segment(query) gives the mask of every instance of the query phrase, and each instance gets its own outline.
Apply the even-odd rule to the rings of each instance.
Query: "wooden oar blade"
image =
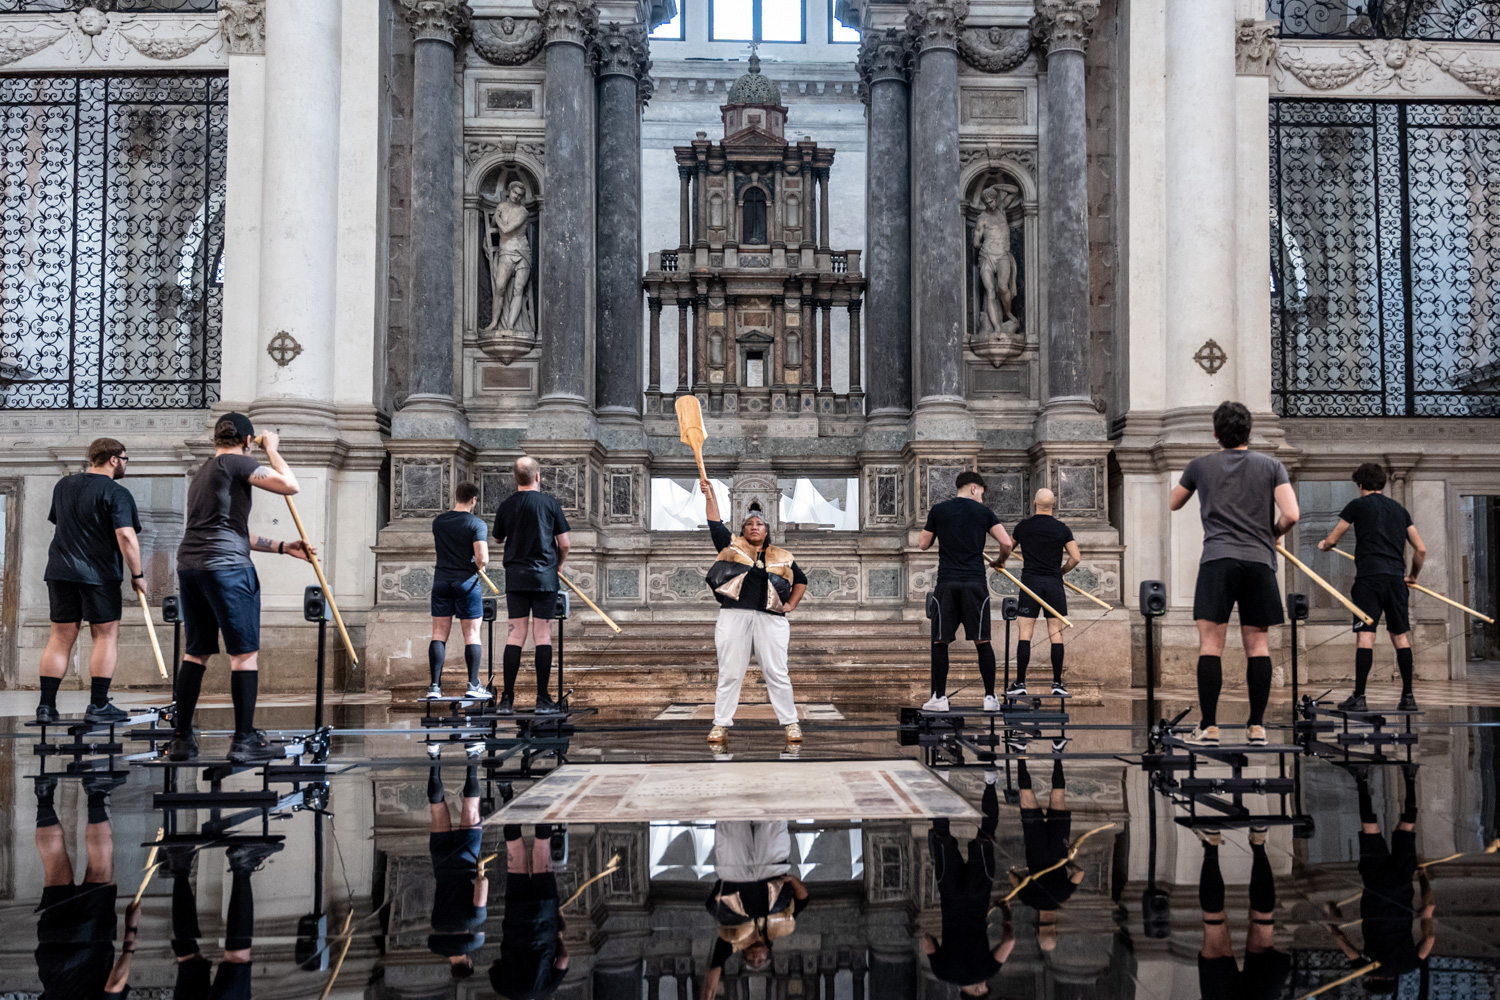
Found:
[[[675,405],[679,426],[681,441],[694,447],[701,446],[706,439],[706,432],[700,405],[696,396],[687,395],[677,398]]]

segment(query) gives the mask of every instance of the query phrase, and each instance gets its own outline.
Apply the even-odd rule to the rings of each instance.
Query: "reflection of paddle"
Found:
[[[1479,619],[1489,624],[1495,624],[1494,619],[1474,609],[1460,603],[1426,587],[1415,583],[1409,583],[1409,588],[1426,594]],[[1344,550],[1335,547],[1323,551],[1334,552],[1352,561],[1356,558]]]
[[[675,406],[680,432],[680,440],[693,450],[701,479],[707,480],[702,454],[702,447],[706,439],[706,432],[700,405],[696,396],[686,395],[677,398]]]
[[[319,995],[319,1000],[326,1000],[330,993],[340,972],[352,942],[352,935],[350,931],[353,913],[352,905],[346,916],[343,927],[340,933],[344,938],[343,946],[337,961],[327,982]]]
[[[1091,829],[1078,837],[1072,844],[1064,857],[1053,864],[1036,872],[1030,873],[1004,897],[1004,902],[1009,902],[1027,885],[1036,879],[1057,869],[1073,861],[1084,842],[1090,837],[1096,834],[1113,828],[1117,825],[1112,822]]]
[[[621,861],[620,854],[616,853],[611,858],[606,868],[579,886],[578,890],[565,902],[559,908],[559,912],[579,898],[590,885],[618,870]]]
[[[149,606],[143,593],[137,592],[143,613],[148,634],[158,668],[162,679],[167,681],[168,675],[165,668],[160,645],[154,628],[154,624]]]
[[[156,839],[148,854],[145,870],[145,875],[137,890],[131,905],[138,905],[158,866],[156,861],[161,839],[164,833],[164,829],[159,827]]]
[[[1360,978],[1380,968],[1381,962],[1375,961],[1346,975],[1312,991],[1301,995],[1297,1000],[1308,1000],[1350,982]]]
[[[1342,604],[1356,617],[1368,625],[1374,625],[1374,620],[1340,592],[1299,559],[1283,545],[1278,542],[1275,549],[1314,582],[1324,589]]]
[[[1025,586],[1019,579],[1003,567],[996,567],[998,571],[1012,582],[1021,590],[1037,602],[1039,606],[1054,617],[1061,621],[1069,628],[1073,627],[1070,620],[1049,605],[1033,591]]]
[[[1465,853],[1460,852],[1441,858],[1419,864],[1417,868],[1422,870],[1465,857]],[[1476,853],[1493,854],[1500,852],[1500,837],[1490,843],[1483,851]],[[1334,903],[1337,908],[1353,904],[1361,898],[1362,893]],[[1353,921],[1339,926],[1351,926],[1361,921]]]

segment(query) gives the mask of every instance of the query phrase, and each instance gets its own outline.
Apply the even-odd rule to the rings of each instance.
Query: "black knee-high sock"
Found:
[[[983,838],[993,840],[998,827],[999,817],[999,802],[997,784],[986,784],[982,794],[981,807],[982,821],[979,828],[979,835]]]
[[[978,667],[984,686],[986,695],[991,696],[995,695],[996,666],[996,659],[992,644],[987,642],[977,644]]]
[[[1397,664],[1401,679],[1403,695],[1411,694],[1413,690],[1414,669],[1413,650],[1409,647],[1396,649]]]
[[[1018,773],[1017,781],[1018,789],[1027,790],[1032,788],[1032,780],[1027,767],[1026,761],[1023,759],[1017,762]]]
[[[1218,846],[1206,842],[1200,872],[1199,894],[1200,908],[1204,913],[1217,913],[1225,910],[1225,887],[1219,864]]]
[[[508,644],[504,648],[502,658],[503,684],[502,695],[508,695],[513,694],[520,667],[523,646]]]
[[[946,684],[949,667],[949,649],[946,643],[932,643],[931,654],[931,683],[930,687],[932,695],[941,696],[946,695]]]
[[[1063,768],[1063,763],[1061,759],[1054,760],[1051,775],[1051,789],[1066,789],[1066,783]]]
[[[502,829],[503,837],[507,842],[512,841],[521,840],[523,835],[521,826],[518,824],[505,824]]]
[[[225,951],[248,950],[252,946],[254,919],[254,897],[250,871],[246,870],[234,870],[225,928]]]
[[[171,911],[171,945],[174,955],[178,957],[191,956],[199,951],[198,939],[201,935],[196,907],[196,900],[190,876],[174,877]]]
[[[44,786],[38,783],[37,792],[36,829],[59,825],[59,819],[55,811],[54,796],[56,786]]]
[[[201,664],[185,660],[181,663],[177,677],[175,692],[174,722],[176,734],[183,738],[190,738],[192,733],[192,723],[206,668]]]
[[[1267,854],[1265,845],[1252,843],[1252,868],[1249,889],[1249,905],[1251,910],[1263,913],[1274,913],[1276,906],[1276,895],[1274,874]]]
[[[1202,714],[1202,725],[1205,727],[1217,725],[1217,706],[1222,685],[1222,662],[1219,656],[1200,655],[1197,666],[1197,684],[1199,701]]]
[[[535,646],[535,665],[537,680],[537,693],[539,697],[547,695],[552,665],[552,657],[553,647],[549,644]]]
[[[108,804],[109,800],[109,793],[105,791],[94,791],[87,794],[87,821],[90,825],[109,822]]]
[[[1015,683],[1024,684],[1031,653],[1031,640],[1018,640],[1016,650],[1016,676]]]
[[[467,798],[479,798],[480,790],[478,775],[478,763],[467,765],[465,780],[462,790],[462,797]]]
[[[466,644],[464,648],[465,663],[467,668],[469,684],[474,685],[479,683],[482,647],[478,644]]]
[[[243,670],[231,672],[231,692],[234,709],[235,729],[236,734],[248,734],[254,730],[254,718],[258,693],[258,670]]]
[[[108,694],[111,684],[112,678],[106,677],[91,677],[91,699],[90,704],[100,708],[108,703]]]
[[[546,840],[550,839],[553,833],[553,826],[550,824],[536,824],[534,831],[536,840]]]
[[[1050,653],[1053,679],[1054,683],[1060,683],[1062,678],[1062,674],[1065,650],[1065,646],[1059,642],[1052,642],[1050,649]]]
[[[427,787],[427,796],[430,804],[438,804],[445,801],[445,791],[441,775],[441,769],[437,766],[430,766]]]
[[[1400,820],[1406,823],[1413,823],[1417,820],[1418,810],[1415,783],[1415,772],[1410,769],[1403,769],[1404,794],[1403,807]]]
[[[1370,787],[1367,781],[1362,777],[1357,777],[1358,809],[1361,823],[1377,823],[1378,819],[1374,810]]]
[[[40,680],[41,690],[40,694],[39,705],[56,708],[56,698],[62,678],[42,676]]]
[[[446,658],[446,641],[430,640],[428,652],[429,662],[430,683],[435,685],[440,683],[441,672]]]
[[[1248,657],[1246,672],[1246,679],[1250,702],[1249,725],[1264,725],[1264,715],[1270,693],[1272,677],[1272,665],[1270,657]]]
[[[1373,649],[1357,648],[1355,659],[1355,678],[1354,695],[1359,696],[1365,694],[1367,682],[1373,665]]]

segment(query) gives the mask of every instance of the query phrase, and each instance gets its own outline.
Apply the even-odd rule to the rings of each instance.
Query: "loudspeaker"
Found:
[[[330,617],[326,600],[321,588],[316,585],[310,585],[305,588],[303,603],[303,611],[305,620],[312,622],[325,621]]]
[[[294,946],[294,960],[298,967],[306,971],[326,971],[329,967],[327,940],[327,914],[305,914],[299,918],[296,939]]]
[[[937,600],[934,593],[929,592],[926,596],[925,607],[926,618],[929,620],[935,620],[937,616]]]
[[[571,607],[570,594],[567,590],[559,591],[556,606],[556,618],[559,620],[569,619]]]
[[[1167,606],[1167,602],[1164,582],[1157,580],[1147,580],[1141,582],[1139,592],[1139,608],[1142,615],[1148,618],[1158,617],[1164,614]]]
[[[179,595],[166,595],[162,600],[161,608],[164,622],[168,624],[178,623],[181,619],[181,607]]]
[[[1309,618],[1310,607],[1307,595],[1303,593],[1288,593],[1286,599],[1286,607],[1289,618],[1295,621],[1305,621]]]
[[[1002,598],[1001,605],[1001,616],[1003,620],[1012,621],[1018,617],[1018,598],[1015,596],[1007,596]]]
[[[495,597],[484,597],[482,600],[482,620],[486,622],[491,622],[497,620],[498,616],[498,599]]]
[[[1144,890],[1142,898],[1142,919],[1145,938],[1163,940],[1169,938],[1171,933],[1171,914],[1169,893],[1153,885]]]

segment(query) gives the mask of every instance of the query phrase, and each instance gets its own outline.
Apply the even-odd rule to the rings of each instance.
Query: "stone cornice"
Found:
[[[934,49],[957,49],[959,35],[968,12],[968,0],[913,0],[907,14],[906,27],[915,48],[919,53]]]
[[[471,42],[476,52],[490,64],[505,66],[523,65],[533,59],[545,45],[545,34],[539,20],[530,18],[519,19],[507,16],[499,18],[478,18],[471,22]]]
[[[587,49],[597,27],[598,13],[592,0],[533,0],[533,4],[538,11],[541,23],[546,36],[546,44],[573,44]]]
[[[1276,48],[1279,21],[1244,19],[1238,22],[1236,29],[1236,75],[1255,76],[1268,76]]]
[[[1049,53],[1064,51],[1086,51],[1094,20],[1099,10],[1099,0],[1038,0],[1035,14],[1031,22],[1031,31],[1037,45]]]
[[[265,51],[265,0],[219,0],[219,19],[221,31],[231,54],[263,55]]]
[[[462,39],[467,36],[472,18],[472,11],[466,0],[401,0],[403,13],[416,41],[436,41],[455,46]]]

